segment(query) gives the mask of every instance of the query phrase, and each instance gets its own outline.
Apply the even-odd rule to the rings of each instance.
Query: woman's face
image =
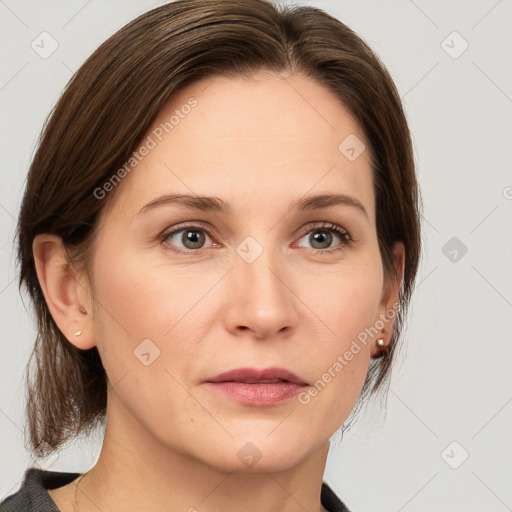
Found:
[[[175,95],[145,137],[130,170],[117,186],[115,198],[102,217],[92,264],[93,313],[91,319],[95,340],[113,390],[109,388],[109,414],[114,424],[131,424],[159,445],[228,471],[262,470],[280,470],[290,467],[324,445],[349,415],[362,389],[377,336],[365,336],[395,300],[383,298],[383,270],[378,246],[372,178],[364,132],[332,93],[310,78],[257,74],[249,79],[210,78],[194,83]],[[205,382],[224,372],[241,368],[265,369],[278,367],[292,372],[307,385],[295,387],[290,384],[213,384]],[[384,329],[391,333],[391,320]]]

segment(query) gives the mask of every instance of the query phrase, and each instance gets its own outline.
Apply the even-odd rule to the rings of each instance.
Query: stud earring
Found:
[[[77,336],[80,336],[82,334],[82,330],[79,330],[74,333],[76,337]]]
[[[377,346],[381,347],[379,348],[383,348],[385,347],[385,343],[383,338],[378,338],[376,344],[377,342]]]

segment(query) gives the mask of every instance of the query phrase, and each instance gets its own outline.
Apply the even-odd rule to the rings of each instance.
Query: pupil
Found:
[[[183,236],[183,242],[186,247],[191,249],[195,248],[199,248],[202,244],[204,236],[203,234],[197,231],[186,231]]]
[[[312,243],[313,245],[316,243],[324,244],[324,246],[316,248],[325,248],[329,246],[332,240],[332,234],[328,232],[324,231],[320,231],[315,234],[312,235],[313,239]]]

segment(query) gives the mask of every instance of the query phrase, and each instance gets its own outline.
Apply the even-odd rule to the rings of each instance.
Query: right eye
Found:
[[[197,250],[202,249],[207,238],[211,238],[210,231],[203,226],[193,225],[188,225],[175,228],[162,234],[161,239],[167,249],[171,250],[178,253],[197,252]],[[178,249],[174,249],[171,247],[178,247]]]

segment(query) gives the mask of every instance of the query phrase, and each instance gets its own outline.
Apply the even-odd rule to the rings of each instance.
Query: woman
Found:
[[[330,439],[360,402],[386,386],[413,287],[420,253],[418,194],[410,136],[398,94],[388,72],[370,48],[348,27],[320,10],[309,7],[277,7],[263,0],[180,0],[143,14],[102,44],[73,77],[47,123],[29,173],[18,223],[20,279],[31,295],[38,318],[35,376],[29,377],[27,409],[31,448],[46,456],[77,435],[104,424],[106,433],[97,463],[83,475],[28,468],[21,489],[1,503],[0,510],[80,511],[192,511],[243,510],[248,511],[349,510],[323,480]]]

